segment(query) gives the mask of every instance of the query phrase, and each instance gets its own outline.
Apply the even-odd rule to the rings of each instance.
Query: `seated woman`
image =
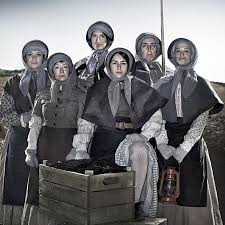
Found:
[[[145,181],[146,173],[147,173],[149,149],[145,142],[155,134],[155,131],[160,129],[161,123],[161,113],[157,110],[165,104],[166,100],[159,95],[158,92],[136,77],[132,75],[134,64],[134,57],[128,50],[121,48],[117,48],[108,53],[105,63],[107,72],[107,76],[96,83],[88,90],[87,96],[83,113],[78,125],[78,134],[74,136],[73,144],[73,148],[67,157],[67,160],[73,159],[96,158],[106,158],[115,163],[115,153],[119,145],[126,137],[126,135],[136,133],[132,136],[128,136],[133,142],[138,141],[129,147],[130,156],[127,160],[136,172],[136,182],[135,199],[136,203],[141,202],[140,197]],[[142,126],[152,117],[154,117],[153,122],[149,124],[152,128],[150,133],[141,132]],[[92,138],[92,143],[90,149],[88,154],[88,146]]]
[[[173,41],[170,45],[168,51],[168,58],[176,68],[174,77],[169,81],[161,86],[159,90],[162,96],[171,96],[167,104],[162,109],[163,122],[162,131],[160,135],[156,137],[158,152],[158,159],[161,170],[171,167],[175,167],[180,174],[180,195],[177,200],[177,205],[164,203],[160,203],[159,216],[168,218],[168,225],[209,225],[222,224],[221,218],[218,205],[218,201],[209,157],[207,147],[203,139],[202,135],[207,122],[208,115],[216,113],[223,109],[223,104],[209,83],[203,78],[197,75],[193,68],[197,59],[197,50],[194,44],[190,41],[184,38],[180,38]]]
[[[80,116],[82,112],[85,99],[85,93],[76,86],[76,76],[73,70],[73,65],[70,57],[63,53],[54,53],[48,60],[47,67],[51,80],[51,88],[41,92],[39,97],[35,103],[30,124],[30,131],[28,137],[28,145],[25,152],[26,156],[26,162],[31,168],[28,193],[27,202],[34,205],[38,205],[38,169],[34,169],[44,160],[47,160],[53,162],[64,160],[72,147],[73,136],[77,133],[77,120]]]
[[[75,64],[75,69],[80,79],[78,79],[79,86],[85,91],[97,81],[104,77],[105,74],[103,70],[104,68],[104,61],[106,56],[108,52],[109,47],[111,46],[114,39],[114,34],[112,29],[110,25],[105,22],[101,21],[98,21],[94,23],[88,28],[86,35],[86,41],[93,51],[92,55],[83,59],[76,63]]]
[[[48,81],[47,71],[45,69],[48,56],[48,48],[46,44],[39,40],[33,40],[25,44],[22,51],[22,57],[25,68],[21,73],[10,78],[6,83],[4,87],[0,102],[0,121],[5,123],[10,127],[6,136],[1,158],[0,175],[0,190],[4,192],[0,194],[1,205],[3,202],[4,208],[4,213],[0,204],[0,223],[7,224],[7,221],[14,221],[15,224],[20,224],[26,192],[26,188],[29,171],[29,167],[25,164],[25,156],[24,152],[27,146],[27,138],[29,131],[28,123],[31,117],[32,109],[37,92],[41,91],[46,88]]]

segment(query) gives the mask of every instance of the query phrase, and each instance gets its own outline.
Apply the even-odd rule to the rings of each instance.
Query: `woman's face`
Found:
[[[29,68],[34,70],[38,69],[42,65],[44,57],[42,53],[39,51],[31,51],[27,53],[25,57],[27,65],[29,66]]]
[[[91,42],[92,46],[95,50],[100,49],[104,49],[106,47],[107,43],[107,39],[105,34],[99,31],[96,31],[92,33],[91,38]]]
[[[175,52],[175,59],[178,64],[182,66],[183,64],[183,66],[189,64],[191,60],[191,47],[188,43],[184,42],[180,42],[176,45]]]
[[[59,81],[63,81],[67,79],[68,79],[69,75],[69,65],[65,62],[63,61],[59,61],[61,62],[58,62],[54,65],[53,70],[53,74],[55,79]]]
[[[120,78],[127,74],[128,66],[127,62],[126,61],[120,54],[116,53],[112,58],[110,64],[110,69],[113,75],[117,77],[118,78]]]
[[[147,38],[143,40],[141,46],[141,52],[140,50],[141,55],[146,61],[151,62],[156,58],[157,48],[155,40],[152,38]]]

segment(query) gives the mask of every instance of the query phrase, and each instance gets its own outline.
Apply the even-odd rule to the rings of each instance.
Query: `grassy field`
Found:
[[[1,94],[4,86],[4,85],[9,78],[10,77],[0,77],[0,92]]]

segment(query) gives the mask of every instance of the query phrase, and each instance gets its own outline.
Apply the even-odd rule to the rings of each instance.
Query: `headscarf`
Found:
[[[183,38],[178,38],[173,41],[170,45],[167,52],[168,56],[168,58],[171,62],[176,68],[174,75],[172,89],[171,96],[173,95],[176,90],[178,83],[181,82],[182,84],[182,95],[185,99],[186,98],[190,95],[196,86],[197,84],[197,77],[196,73],[193,69],[194,65],[195,65],[197,60],[197,56],[198,56],[196,47],[190,40]],[[180,42],[184,42],[187,43],[190,47],[191,52],[191,56],[190,63],[186,65],[179,65],[176,61],[175,57],[176,47]]]
[[[137,37],[135,47],[136,52],[137,56],[138,59],[145,63],[149,64],[153,63],[161,54],[161,42],[159,38],[155,35],[151,33],[149,33],[145,32],[147,33],[142,33]],[[156,46],[156,55],[154,60],[153,61],[153,62],[149,62],[145,59],[142,57],[141,52],[141,46],[143,42],[146,39],[150,39],[148,38],[153,38],[154,42],[155,40]]]
[[[63,53],[59,52],[50,56],[47,62],[47,70],[48,70],[51,81],[51,86],[50,90],[51,96],[51,102],[57,102],[57,97],[60,90],[61,93],[61,97],[64,98],[69,98],[71,95],[72,87],[74,87],[76,82],[75,69],[74,71],[73,63],[70,57]],[[61,61],[65,62],[68,64],[69,68],[69,75],[67,79],[63,81],[56,80],[53,73],[53,68],[56,63]]]
[[[159,78],[163,76],[162,69],[160,65],[156,60],[161,54],[161,42],[159,38],[155,35],[151,33],[149,33],[145,32],[147,33],[142,33],[137,37],[135,46],[136,52],[136,60],[141,62],[145,69],[149,72],[152,84],[153,85]],[[155,41],[156,45],[156,55],[152,62],[150,62],[143,58],[142,54],[141,53],[141,46],[144,40],[151,38]]]
[[[53,68],[56,63],[62,61],[66,62],[68,64],[69,68],[69,77],[73,71],[73,64],[71,58],[67,55],[63,53],[59,52],[57,53],[56,53],[50,56],[47,62],[47,69],[51,78],[55,80],[53,72]]]
[[[86,40],[89,46],[94,50],[94,49],[91,42],[91,37],[93,32],[98,31],[99,31],[105,34],[107,38],[107,44],[105,48],[106,49],[107,49],[111,46],[114,39],[114,34],[112,29],[110,25],[105,22],[101,21],[98,21],[96,22],[90,26],[88,30],[87,31],[86,36]]]
[[[181,85],[181,96],[181,101],[182,119],[182,123],[186,123],[193,122],[199,115],[207,110],[210,110],[210,114],[216,113],[223,109],[223,104],[221,100],[215,92],[210,83],[206,80],[196,74],[193,68],[197,60],[197,50],[195,46],[191,41],[184,38],[178,38],[171,43],[168,49],[168,56],[169,60],[173,63],[176,69],[173,79],[167,83],[161,86],[159,91],[162,96],[169,98],[169,100],[166,105],[162,109],[163,119],[171,123],[178,122],[177,118],[176,107],[175,92],[180,81]],[[186,65],[179,65],[176,61],[176,45],[182,41],[189,44],[191,51],[190,63]]]
[[[105,62],[105,66],[107,71],[106,73],[107,75],[111,80],[111,81],[108,87],[108,98],[110,106],[113,116],[115,116],[117,112],[119,106],[121,89],[124,89],[125,98],[128,104],[130,105],[131,101],[131,81],[132,77],[131,74],[133,70],[135,61],[133,55],[127,49],[121,48],[117,48],[113,50],[107,55]],[[128,67],[127,74],[120,78],[118,78],[112,74],[111,70],[110,69],[110,63],[112,59],[112,58],[117,52],[122,52],[128,56]]]
[[[47,82],[45,69],[48,56],[48,49],[47,45],[43,42],[39,40],[33,40],[29,42],[23,47],[22,53],[22,57],[23,63],[26,69],[20,81],[19,87],[21,91],[24,96],[27,96],[31,79],[33,79],[36,84],[37,91],[39,91],[43,90],[46,86],[46,82]],[[34,71],[27,65],[26,60],[26,55],[31,51],[40,51],[43,55],[43,62],[41,66]]]

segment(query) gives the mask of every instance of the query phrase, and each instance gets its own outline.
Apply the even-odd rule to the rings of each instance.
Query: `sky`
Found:
[[[107,0],[0,0],[0,69],[19,69],[23,68],[21,53],[23,46],[29,41],[35,39],[39,39],[45,42],[48,46],[50,55],[56,52],[63,52],[69,55],[72,59],[74,63],[82,58],[91,54],[92,52],[85,39],[87,30],[90,25],[95,22],[101,20],[110,24],[114,31],[115,37],[115,41],[110,49],[117,47],[123,47],[128,49],[135,55],[135,40],[140,33],[147,32],[153,33],[160,37],[160,0],[115,0],[111,1]],[[225,0],[191,0],[187,1],[181,0],[164,0],[165,52],[173,40],[179,37],[184,37],[190,39],[196,46],[198,50],[198,61],[195,67],[196,72],[201,76],[211,81],[221,82],[225,83],[225,58],[223,54],[225,51],[225,31],[224,27],[225,15]],[[166,59],[166,64],[173,69],[173,65]]]

